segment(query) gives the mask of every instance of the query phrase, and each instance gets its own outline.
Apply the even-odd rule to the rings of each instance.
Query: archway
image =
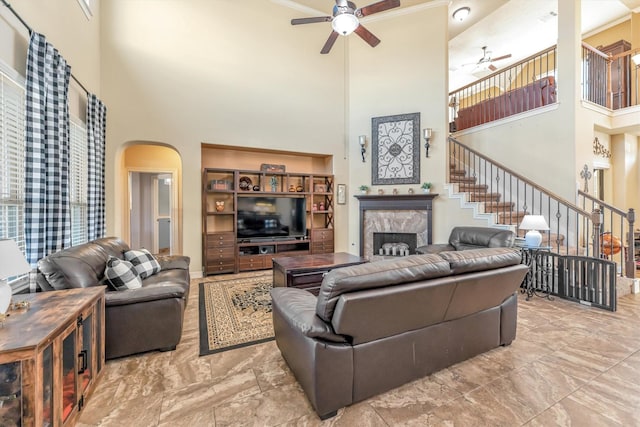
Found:
[[[131,247],[144,247],[156,253],[169,254],[182,254],[182,164],[180,155],[173,147],[147,142],[132,142],[124,150],[122,156],[122,194],[126,197],[122,214],[122,235],[129,243]]]

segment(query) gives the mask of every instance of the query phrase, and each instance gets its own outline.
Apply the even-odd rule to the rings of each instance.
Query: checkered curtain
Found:
[[[88,225],[88,239],[93,240],[99,238],[104,237],[105,233],[105,147],[106,121],[106,107],[94,94],[89,94],[87,105],[87,125],[88,147],[88,194],[87,203]]]
[[[27,55],[26,90],[25,219],[25,234],[27,258],[33,267],[42,257],[71,245],[71,225],[69,183],[69,151],[70,143],[68,97],[70,67],[53,46],[48,43],[43,35],[32,32]]]

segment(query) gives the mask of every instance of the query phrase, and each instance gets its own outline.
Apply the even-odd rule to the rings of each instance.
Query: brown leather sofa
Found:
[[[338,409],[391,389],[502,345],[509,345],[516,336],[517,291],[527,271],[517,250],[510,248],[488,248],[409,256],[335,269],[324,277],[318,297],[298,288],[274,288],[272,292],[274,328],[277,345],[320,418],[324,419],[335,415]]]
[[[510,230],[487,227],[461,226],[453,228],[450,234],[449,239],[447,244],[434,244],[421,246],[416,249],[416,253],[420,254],[439,253],[445,251],[455,251],[484,248],[509,247],[513,247],[515,240],[515,234]]]
[[[113,291],[108,285],[105,298],[105,357],[110,359],[153,350],[173,350],[181,339],[183,319],[189,291],[189,256],[157,256],[162,271],[143,279],[141,288],[122,291]],[[41,291],[48,291],[106,285],[104,278],[105,265],[110,255],[123,259],[123,254],[130,249],[125,242],[115,237],[107,237],[60,251],[41,259],[38,264],[37,282]]]

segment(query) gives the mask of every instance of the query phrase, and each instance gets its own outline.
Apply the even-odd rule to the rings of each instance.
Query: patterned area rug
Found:
[[[268,341],[274,339],[274,334],[272,320],[270,291],[272,287],[272,272],[249,276],[237,277],[226,280],[216,280],[199,284],[200,351],[201,356]]]

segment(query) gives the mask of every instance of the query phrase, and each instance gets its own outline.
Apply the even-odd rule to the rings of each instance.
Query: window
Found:
[[[21,250],[25,253],[24,216],[24,167],[25,145],[24,135],[25,131],[25,95],[24,84],[16,73],[0,64],[0,158],[4,160],[0,161],[0,238],[15,240]],[[23,278],[10,278],[9,283],[15,289],[27,284],[27,280]]]
[[[87,168],[87,134],[86,127],[76,119],[72,117],[70,127],[70,173],[69,177],[70,181],[70,197],[72,246],[87,242],[87,179],[88,175]]]
[[[0,160],[0,221],[0,238],[4,239],[8,238],[16,241],[20,249],[25,253],[24,214],[25,156],[25,100],[24,79],[0,61]],[[87,133],[85,125],[78,118],[72,117],[70,127],[70,199],[72,246],[87,242],[87,176]],[[28,281],[26,277],[11,278],[9,282],[15,292],[28,284]]]

